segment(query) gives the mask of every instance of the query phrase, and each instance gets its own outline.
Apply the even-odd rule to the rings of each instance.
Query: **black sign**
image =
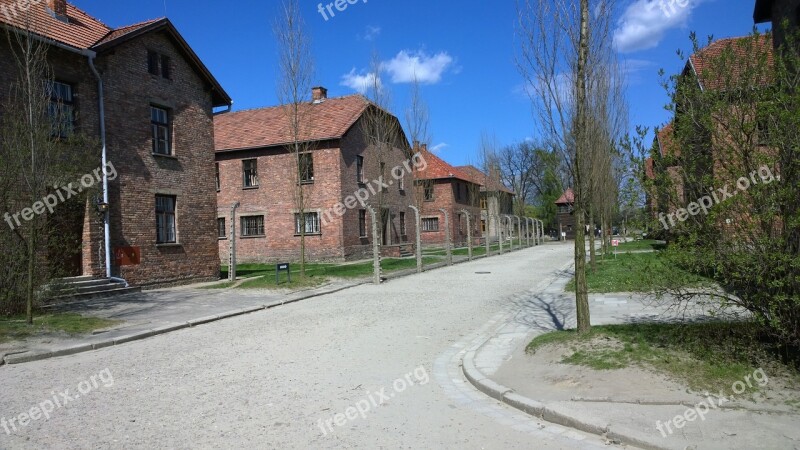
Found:
[[[276,285],[281,283],[280,282],[280,276],[279,278],[280,273],[285,271],[287,274],[288,278],[288,282],[291,283],[291,279],[290,264],[288,263],[280,263],[276,265]]]

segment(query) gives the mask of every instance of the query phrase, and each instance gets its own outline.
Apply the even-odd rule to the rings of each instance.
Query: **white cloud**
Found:
[[[663,39],[668,30],[686,25],[688,19],[692,12],[702,0],[636,0],[627,7],[619,21],[614,32],[614,46],[620,52],[626,53],[650,49],[657,46]]]
[[[453,63],[454,59],[447,53],[443,52],[430,56],[423,51],[413,53],[404,50],[400,52],[392,59],[381,64],[381,69],[389,74],[393,83],[410,83],[414,82],[415,78],[421,83],[426,84],[435,84],[441,81],[442,75]]]
[[[429,150],[433,153],[437,153],[450,145],[444,142],[434,146]]]
[[[381,27],[373,26],[368,25],[365,30],[364,34],[358,37],[367,41],[372,41],[376,39],[381,33],[382,29]]]
[[[374,73],[357,73],[355,69],[352,69],[349,73],[342,76],[341,85],[348,87],[362,94],[366,94],[370,89],[374,87],[376,83],[379,89],[382,85],[382,81],[378,75]]]

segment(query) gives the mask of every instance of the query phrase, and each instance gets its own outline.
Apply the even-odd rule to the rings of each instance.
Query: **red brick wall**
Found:
[[[481,238],[480,224],[481,212],[479,205],[479,187],[459,180],[449,179],[434,180],[434,199],[430,202],[423,202],[422,218],[431,217],[439,217],[439,232],[421,232],[421,238],[423,245],[434,245],[439,246],[444,245],[446,239],[445,216],[439,209],[445,209],[449,215],[451,238],[454,245],[466,245],[467,237],[467,228],[466,219],[463,215],[462,210],[467,210],[470,214],[472,233],[474,242]],[[460,182],[461,186],[461,197],[457,198],[457,186]],[[422,190],[422,185],[417,187]]]

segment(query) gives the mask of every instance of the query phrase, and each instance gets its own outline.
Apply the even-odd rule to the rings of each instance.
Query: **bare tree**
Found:
[[[279,50],[279,77],[278,96],[287,120],[291,137],[289,148],[295,159],[294,199],[297,210],[295,222],[300,239],[300,268],[301,276],[305,276],[306,255],[306,237],[308,228],[306,184],[313,181],[313,145],[310,138],[311,120],[311,110],[308,97],[311,89],[314,70],[310,43],[301,14],[298,0],[283,0],[280,17],[274,28]]]
[[[7,53],[17,73],[3,102],[0,118],[0,182],[2,189],[2,212],[11,230],[1,232],[3,254],[0,261],[7,275],[0,283],[5,312],[18,312],[20,303],[24,303],[27,324],[32,324],[35,304],[45,285],[60,273],[60,260],[48,256],[48,250],[69,245],[44,212],[26,216],[25,210],[37,209],[45,197],[53,195],[51,190],[67,184],[88,171],[91,154],[86,150],[90,141],[76,134],[74,129],[75,117],[56,88],[48,58],[49,45],[40,38],[44,31],[35,28],[31,19],[31,11],[27,11],[24,27],[7,30],[7,48],[0,47],[0,54]],[[9,221],[9,217],[19,216],[22,210],[23,221]],[[77,252],[80,246],[73,243],[69,251]],[[89,192],[84,192],[81,198],[85,199]]]
[[[518,35],[521,40],[521,50],[517,60],[519,69],[526,82],[538,121],[539,133],[560,153],[568,168],[575,196],[574,209],[576,227],[575,258],[576,299],[578,331],[583,334],[591,329],[585,268],[586,258],[584,232],[590,201],[591,184],[589,174],[592,161],[591,120],[594,110],[596,92],[592,89],[599,74],[606,70],[604,59],[611,49],[610,31],[612,27],[612,0],[598,0],[594,2],[591,15],[589,0],[577,2],[565,0],[518,0],[517,7],[519,16]]]

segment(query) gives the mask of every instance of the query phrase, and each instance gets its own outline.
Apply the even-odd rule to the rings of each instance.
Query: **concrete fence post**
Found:
[[[531,243],[530,224],[530,218],[526,217],[525,219],[526,231],[526,245],[527,247],[531,247]]]
[[[472,239],[471,222],[471,218],[470,214],[465,208],[460,211],[465,215],[467,224],[467,230],[468,252],[468,258],[471,262],[473,258],[473,246]]]
[[[408,206],[415,212],[416,228],[415,226],[416,242],[416,255],[417,273],[422,273],[423,269],[423,265],[421,243],[421,216],[419,208],[412,206]]]
[[[447,259],[447,265],[453,265],[452,246],[451,230],[450,228],[449,215],[445,209],[438,209],[444,214],[445,222],[445,244]]]
[[[521,219],[519,216],[515,216],[517,220],[518,237],[519,241],[518,245],[519,249],[522,249],[523,244],[522,243],[522,234]]]
[[[240,204],[238,201],[232,205],[230,218],[231,222],[229,245],[229,260],[228,281],[236,281],[237,275],[236,270],[237,266],[236,247],[236,211]]]
[[[499,253],[503,255],[503,229],[502,220],[501,216],[498,215],[496,216],[497,222],[496,221],[497,226],[499,247]]]
[[[381,284],[381,267],[380,244],[378,229],[377,215],[375,210],[369,204],[366,207],[370,214],[371,219],[373,242],[373,267],[374,271],[373,276],[373,283],[377,285]]]
[[[486,256],[488,257],[490,253],[490,236],[489,238],[491,227],[490,221],[490,217],[487,213],[486,216],[486,229],[484,232],[482,229],[482,234],[484,238],[485,242],[484,243],[486,251]]]

